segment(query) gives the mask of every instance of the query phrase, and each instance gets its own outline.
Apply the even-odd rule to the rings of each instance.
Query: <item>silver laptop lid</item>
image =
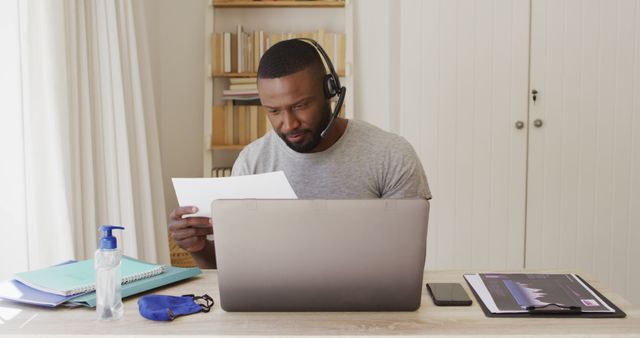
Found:
[[[227,311],[410,311],[420,308],[429,207],[428,201],[420,199],[405,200],[391,199],[373,200],[217,200],[212,203],[212,209],[221,306]]]

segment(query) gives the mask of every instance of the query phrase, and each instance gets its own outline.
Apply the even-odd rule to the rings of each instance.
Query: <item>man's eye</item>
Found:
[[[305,105],[303,104],[299,104],[295,106],[292,108],[295,110],[300,110],[305,108]]]

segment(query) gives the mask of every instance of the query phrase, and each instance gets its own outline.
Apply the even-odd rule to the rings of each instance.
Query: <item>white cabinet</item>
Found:
[[[427,268],[486,268],[505,269],[522,267],[524,260],[524,238],[527,128],[517,129],[514,124],[527,120],[529,5],[527,0],[505,1],[420,1],[404,2],[401,11],[401,106],[400,133],[412,143],[424,164],[433,194],[427,250]],[[417,44],[421,53],[415,53]]]
[[[632,0],[457,0],[403,1],[401,10],[400,133],[414,145],[427,171],[433,194],[427,260],[428,268],[508,269],[526,267],[565,268],[588,273],[633,301],[640,302],[640,264],[640,192],[640,1]]]
[[[529,112],[530,120],[526,238],[526,267],[574,267],[591,274],[617,291],[640,301],[640,266],[637,262],[640,257],[640,172],[640,1],[606,1],[532,0],[531,66],[530,87],[538,92],[536,101],[530,100]],[[532,126],[536,120],[541,127]]]

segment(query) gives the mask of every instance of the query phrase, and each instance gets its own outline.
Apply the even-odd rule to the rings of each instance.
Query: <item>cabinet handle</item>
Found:
[[[540,119],[536,119],[535,121],[534,119],[533,125],[537,128],[538,128],[542,127],[543,123],[544,122]]]
[[[520,129],[519,130],[524,128],[524,122],[522,121],[517,121],[515,124],[516,129]]]

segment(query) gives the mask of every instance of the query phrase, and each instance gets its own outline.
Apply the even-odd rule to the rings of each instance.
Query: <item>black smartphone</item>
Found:
[[[427,283],[426,285],[435,304],[439,306],[468,306],[472,304],[472,302],[463,288],[459,283]]]

